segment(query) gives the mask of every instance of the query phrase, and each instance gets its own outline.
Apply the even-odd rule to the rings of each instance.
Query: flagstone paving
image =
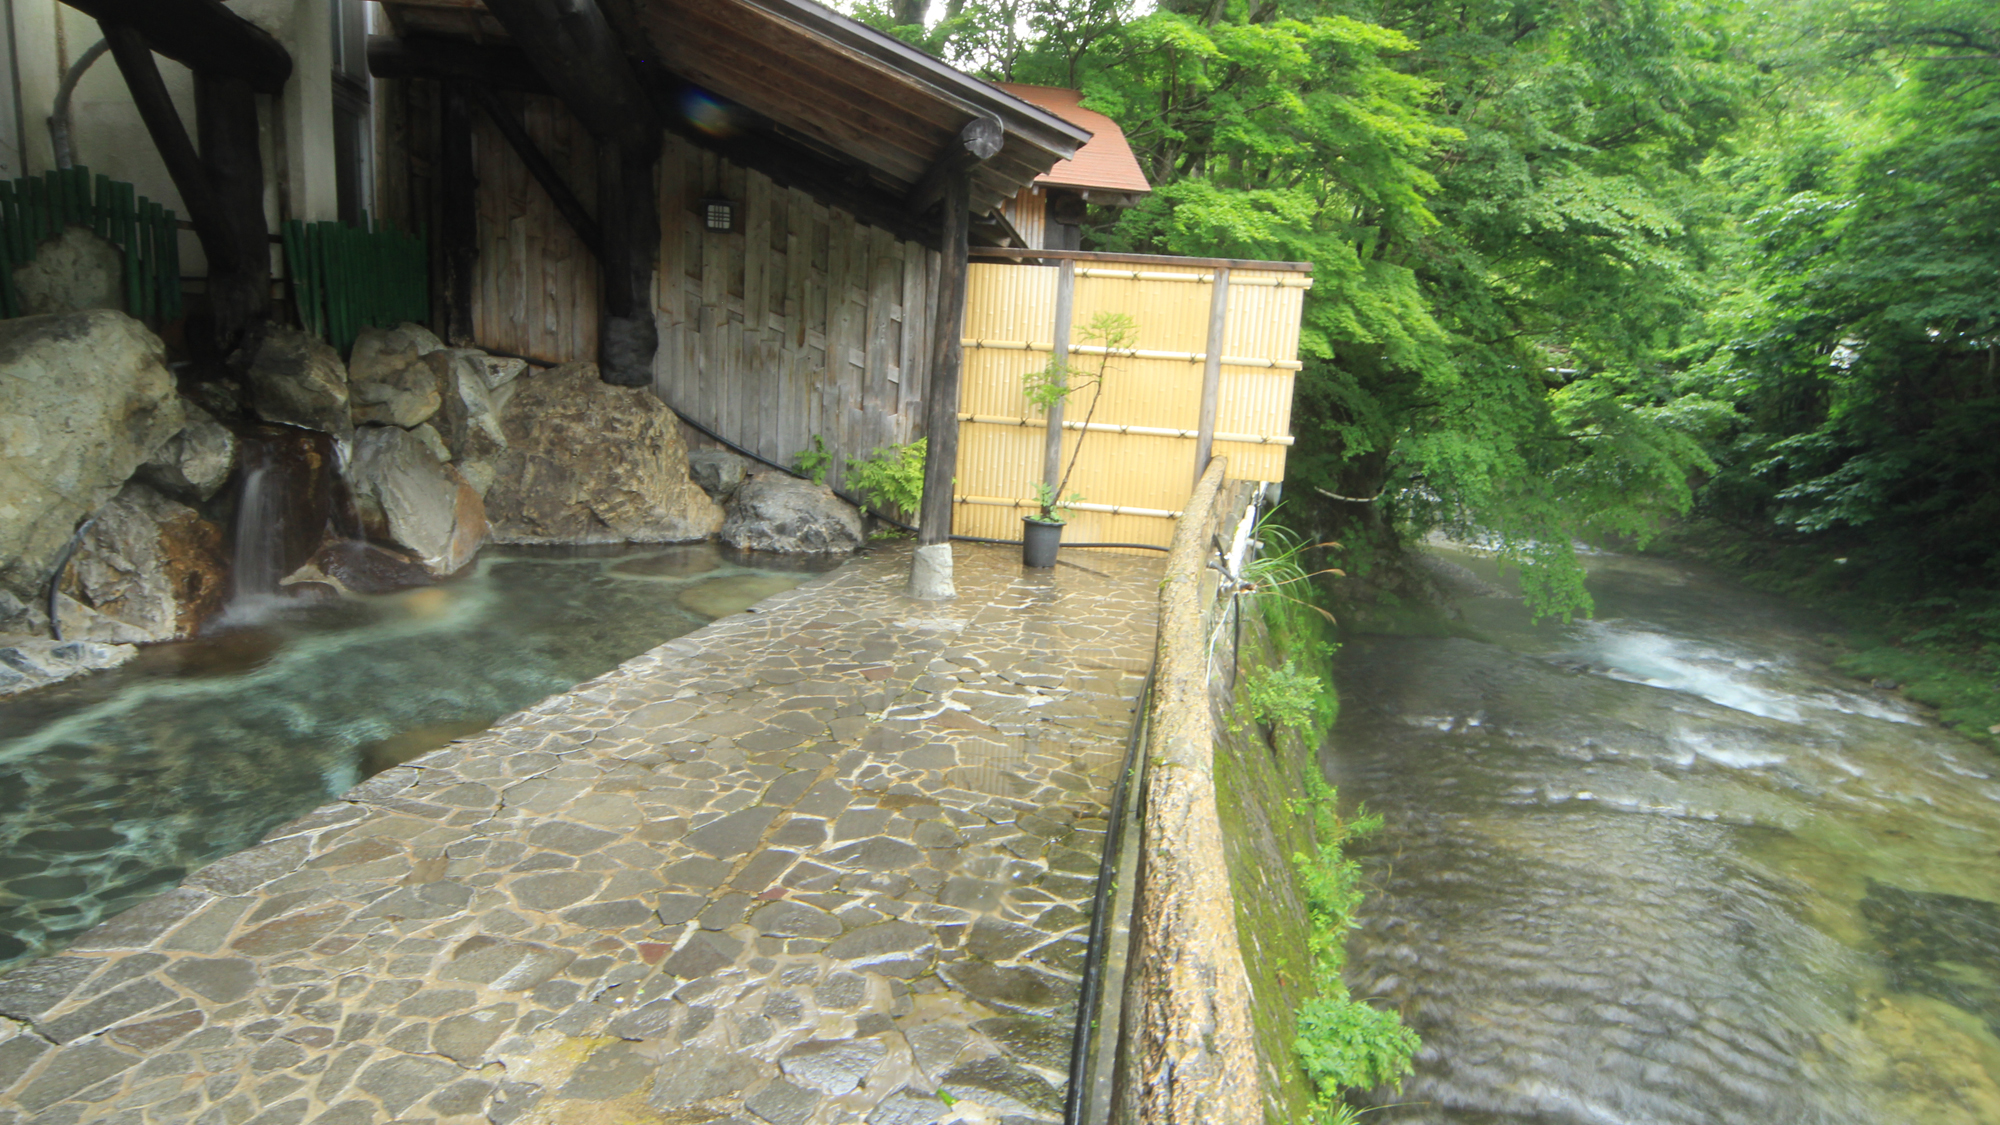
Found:
[[[205,1125],[364,1125],[371,1122],[914,1125],[940,1120],[1058,1121],[1074,999],[1109,791],[1153,644],[1158,559],[1089,555],[1046,572],[1023,571],[1016,549],[959,545],[957,601],[930,605],[901,596],[909,550],[890,547],[655,650],[475,737],[391,770],[88,934],[69,949],[0,977],[0,1125],[195,1122]]]

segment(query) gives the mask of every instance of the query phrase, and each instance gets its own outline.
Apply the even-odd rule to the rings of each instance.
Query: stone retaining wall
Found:
[[[1246,508],[1253,485],[1227,480],[1225,459],[1213,460],[1183,512],[1161,586],[1155,686],[1145,751],[1149,772],[1121,1052],[1117,1120],[1155,1125],[1231,1125],[1265,1120],[1250,990],[1238,938],[1227,857],[1217,805],[1214,753],[1216,729],[1210,701],[1209,637],[1216,609],[1218,573],[1208,566],[1214,537],[1233,527]]]

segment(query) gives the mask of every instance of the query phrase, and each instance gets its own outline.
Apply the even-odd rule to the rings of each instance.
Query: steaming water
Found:
[[[1827,625],[1705,575],[1647,560],[1600,555],[1591,561],[1598,620],[1531,627],[1518,601],[1495,593],[1465,601],[1468,621],[1485,639],[1360,639],[1342,651],[1343,716],[1326,758],[1344,801],[1385,813],[1387,830],[1360,850],[1373,888],[1350,953],[1354,992],[1397,1006],[1426,1039],[1415,1076],[1363,1120],[1408,1123],[1871,1125],[2000,1123],[2000,761],[1897,699],[1832,671],[1816,634]],[[1487,579],[1499,582],[1486,562],[1444,551]]]
[[[172,885],[191,869],[255,842],[268,829],[338,795],[370,773],[488,726],[496,719],[608,670],[621,661],[798,582],[807,575],[736,566],[708,544],[612,554],[485,553],[470,573],[438,586],[264,613],[257,627],[149,650],[123,668],[0,702],[0,965],[57,947],[103,918]]]

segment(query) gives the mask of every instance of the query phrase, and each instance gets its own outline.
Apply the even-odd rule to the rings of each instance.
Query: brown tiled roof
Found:
[[[1070,159],[1059,161],[1051,170],[1037,177],[1034,182],[1041,185],[1133,193],[1148,193],[1151,188],[1120,127],[1107,116],[1081,106],[1082,92],[1062,88],[997,82],[1000,89],[1092,132],[1092,138]]]

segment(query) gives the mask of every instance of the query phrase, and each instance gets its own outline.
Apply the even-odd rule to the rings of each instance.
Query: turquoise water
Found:
[[[386,595],[273,605],[252,623],[201,640],[151,647],[126,666],[0,703],[0,966],[51,951],[108,916],[175,884],[194,868],[252,844],[273,827],[335,797],[370,774],[466,735],[809,576],[742,565],[710,543],[602,552],[488,551],[467,572],[438,585]]]

